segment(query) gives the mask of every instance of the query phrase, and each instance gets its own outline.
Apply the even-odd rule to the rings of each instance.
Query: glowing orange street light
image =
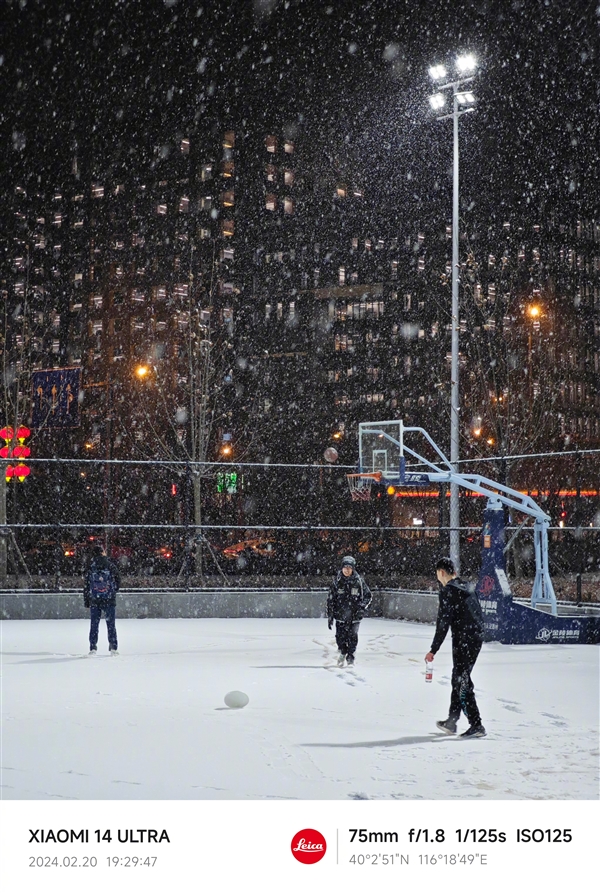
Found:
[[[145,378],[149,373],[150,370],[148,366],[142,364],[137,367],[135,371],[136,375],[141,379]]]

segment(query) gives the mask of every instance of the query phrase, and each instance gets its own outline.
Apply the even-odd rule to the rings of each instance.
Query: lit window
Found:
[[[231,161],[221,161],[220,167],[221,173],[223,177],[229,178],[233,177],[234,171],[234,163]]]
[[[284,181],[285,185],[292,185],[294,181],[294,172],[290,170],[284,170]]]
[[[180,200],[179,207],[179,213],[187,213],[189,210],[189,197],[183,195]]]
[[[234,231],[235,229],[233,220],[222,220],[221,223],[221,235],[224,237],[230,237],[234,235]]]
[[[60,227],[62,224],[62,214],[58,213],[55,213],[53,219],[53,224]]]
[[[231,190],[221,193],[221,205],[224,207],[232,207],[234,204],[234,191]]]
[[[181,140],[180,146],[180,150],[183,155],[188,155],[190,150],[190,140],[187,138]]]
[[[221,260],[234,260],[234,248],[224,248],[221,252]]]
[[[270,211],[276,211],[277,200],[275,194],[268,193],[265,198],[265,208]]]
[[[277,169],[275,165],[268,164],[265,169],[266,174],[266,178],[268,182],[275,182],[277,174]]]
[[[159,215],[166,215],[167,213],[167,205],[165,204],[158,204],[156,207],[156,213]]]
[[[294,144],[291,140],[286,140],[284,143],[284,152],[288,154],[293,154],[294,152]]]
[[[213,164],[202,164],[200,170],[200,180],[205,181],[212,179],[213,173]]]
[[[211,235],[210,229],[204,227],[200,227],[198,230],[198,234],[200,239],[203,240],[210,239]]]
[[[289,214],[294,214],[294,201],[289,198],[283,198],[283,205],[284,213]]]
[[[341,184],[336,187],[336,193],[337,197],[342,198],[346,198],[347,194],[347,188],[345,184]]]
[[[226,131],[224,135],[223,146],[224,148],[231,149],[235,146],[235,135],[234,131]]]
[[[92,184],[91,193],[93,198],[99,198],[104,197],[104,186],[100,184],[96,183]]]
[[[338,272],[338,282],[340,285],[344,285],[346,281],[346,274],[345,267],[341,266],[343,267],[339,267]]]
[[[275,136],[266,136],[265,143],[266,151],[274,154],[277,150],[277,140]]]

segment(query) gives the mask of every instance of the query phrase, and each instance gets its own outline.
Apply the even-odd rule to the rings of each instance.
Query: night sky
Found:
[[[256,125],[310,133],[327,160],[351,179],[360,177],[392,202],[399,199],[380,183],[400,185],[414,196],[449,187],[452,125],[435,123],[428,107],[430,63],[452,61],[454,50],[474,52],[482,63],[475,88],[479,110],[461,121],[464,204],[487,203],[486,214],[505,205],[515,210],[571,201],[593,213],[598,207],[600,126],[600,0],[565,2],[558,0],[444,0],[346,0],[329,4],[310,0],[237,0],[214,3],[177,0],[3,0],[0,79],[4,100],[1,121],[5,177],[26,179],[31,172],[67,164],[75,141],[80,152],[98,158],[98,173],[155,144],[195,135],[221,121],[242,132]]]

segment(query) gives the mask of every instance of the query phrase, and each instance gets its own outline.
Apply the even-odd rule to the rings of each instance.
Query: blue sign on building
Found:
[[[32,428],[53,428],[74,427],[79,425],[79,394],[81,378],[81,368],[64,368],[62,369],[45,370],[34,372],[32,377],[33,395]]]

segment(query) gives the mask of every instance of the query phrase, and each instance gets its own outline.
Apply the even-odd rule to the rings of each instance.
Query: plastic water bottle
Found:
[[[425,681],[429,683],[432,682],[433,674],[433,662],[426,662],[426,664]]]

